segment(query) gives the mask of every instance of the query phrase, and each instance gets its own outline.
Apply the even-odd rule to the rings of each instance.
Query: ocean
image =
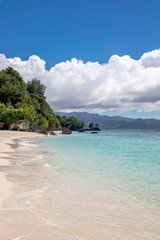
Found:
[[[91,134],[90,132],[80,133],[75,132],[71,135],[66,135],[55,137],[42,138],[37,140],[46,150],[48,153],[46,163],[59,173],[59,178],[65,179],[65,184],[68,183],[67,187],[70,187],[76,183],[79,187],[84,185],[90,189],[103,190],[108,189],[127,194],[140,200],[160,210],[160,132],[152,131],[136,131],[132,130],[128,131],[117,130],[102,131],[97,134]]]

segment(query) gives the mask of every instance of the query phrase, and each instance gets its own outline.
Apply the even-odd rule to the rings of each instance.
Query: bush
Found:
[[[49,125],[47,120],[45,120],[47,119],[43,117],[39,120],[38,125],[44,127],[48,127],[48,125]]]
[[[26,117],[26,111],[23,109],[7,109],[6,107],[5,111],[4,111],[0,114],[1,116],[1,121],[7,124],[15,123],[20,120],[24,120]]]

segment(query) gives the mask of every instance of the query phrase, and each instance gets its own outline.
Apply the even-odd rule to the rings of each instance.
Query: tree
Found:
[[[33,79],[32,80],[28,82],[27,90],[28,90],[30,94],[34,96],[37,95],[44,98],[46,97],[44,96],[46,87],[42,84],[41,84],[40,80],[38,80],[35,78]]]
[[[5,104],[6,107],[13,108],[19,108],[23,107],[24,104],[27,104],[29,97],[26,90],[26,84],[23,80],[19,73],[10,67],[5,70],[2,70],[0,73],[0,102]]]
[[[99,127],[99,123],[95,123],[95,127]]]
[[[83,128],[84,126],[84,122],[79,121],[74,117],[73,116],[66,118],[68,117],[64,116],[60,117],[59,115],[55,116],[57,117],[60,123],[63,128],[67,128],[71,130],[76,131]]]
[[[89,128],[92,129],[93,129],[94,125],[94,123],[92,122],[89,123]]]
[[[83,129],[84,127],[84,121],[79,121],[78,124],[78,129]]]
[[[0,122],[4,122],[5,120],[6,114],[6,110],[7,112],[5,105],[0,103]]]
[[[10,67],[5,70],[0,71],[0,121],[1,121],[7,124],[13,123],[17,122],[21,120],[26,120],[29,124],[34,123],[35,125],[39,125],[45,127],[60,127],[59,121],[46,101],[45,96],[44,97],[46,87],[38,80],[34,79],[30,81],[26,84],[21,76],[13,69]]]

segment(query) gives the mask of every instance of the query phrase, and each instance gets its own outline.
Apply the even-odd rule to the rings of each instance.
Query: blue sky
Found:
[[[62,61],[69,60],[74,57],[86,61],[97,61],[101,63],[107,62],[110,57],[114,54],[123,55],[128,55],[137,60],[143,53],[160,47],[160,1],[158,0],[70,0],[2,0],[0,6],[0,27],[1,31],[0,44],[0,52],[4,53],[7,57],[13,57],[18,56],[23,59],[27,59],[31,55],[36,54],[46,61],[48,68]]]
[[[112,115],[120,115],[135,117],[153,117],[160,118],[160,99],[156,96],[160,96],[160,86],[158,74],[160,63],[160,52],[156,52],[150,53],[141,58],[143,54],[160,48],[160,0],[80,0],[26,0],[0,0],[0,53],[5,54],[6,57],[4,65],[9,64],[22,74],[26,81],[31,77],[37,77],[48,86],[56,97],[54,98],[49,90],[46,94],[49,101],[56,110],[84,110],[93,112],[98,111]],[[117,88],[117,94],[118,98],[112,99],[113,92],[112,87],[116,89],[118,81],[124,82],[127,88],[123,87],[120,92]],[[95,85],[90,92],[82,102],[83,94],[94,79]],[[125,58],[113,58],[109,66],[101,67],[114,55],[122,56],[127,55],[131,59]],[[62,78],[64,84],[61,89],[65,86],[68,90],[68,95],[64,92],[60,91],[59,84]],[[43,76],[44,71],[48,70],[56,64],[60,64],[55,69],[55,74],[48,72]],[[125,74],[125,81],[122,74],[119,81],[117,73],[122,68],[122,61]],[[27,75],[33,65],[38,67],[33,71],[31,76]],[[7,58],[13,58],[18,56],[20,60],[16,60],[8,62]],[[113,83],[108,75],[108,67],[110,72],[114,69],[112,73]],[[137,80],[135,87],[134,91],[130,91],[131,85]],[[98,62],[99,65],[92,64],[91,68],[86,62]],[[27,61],[25,69],[21,68],[23,60]],[[101,90],[98,95],[97,91],[98,81],[100,85]],[[70,83],[66,70],[71,69],[69,73],[71,77]],[[68,88],[69,84],[74,86],[70,93]],[[95,70],[103,68],[103,74],[99,75],[99,70]],[[156,67],[155,71],[151,72],[150,67]],[[154,86],[148,83],[155,79]],[[136,64],[135,75],[132,70]],[[60,95],[65,96],[64,99],[60,99]],[[88,105],[84,105],[84,101],[88,101]],[[97,81],[93,78],[98,74]],[[38,57],[32,57],[28,60],[33,54]],[[46,62],[45,68],[42,59]],[[107,94],[112,97],[105,98]],[[126,66],[130,71],[126,72]],[[82,81],[86,83],[82,87]],[[77,60],[71,61],[72,57]],[[80,67],[84,70],[79,72]],[[52,78],[57,79],[54,83]],[[64,63],[68,59],[69,63]],[[104,77],[102,84],[100,81]],[[110,93],[107,89],[109,85]],[[76,73],[78,78],[75,80]],[[82,60],[83,64],[78,61]],[[76,99],[77,101],[77,109],[76,108]],[[144,71],[142,75],[142,67]],[[81,88],[83,91],[77,90]],[[134,62],[134,59],[139,61]]]

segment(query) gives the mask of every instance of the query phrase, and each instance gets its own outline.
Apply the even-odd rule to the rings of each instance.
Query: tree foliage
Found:
[[[94,128],[94,123],[92,122],[89,123],[89,128],[92,129]]]
[[[51,127],[60,127],[59,121],[46,101],[45,96],[45,87],[39,80],[35,79],[29,81],[27,85],[23,79],[19,74],[19,73],[10,67],[5,70],[0,71],[0,121],[8,124],[16,122],[20,120],[27,120],[30,124],[33,123],[40,126]]]
[[[57,118],[58,118],[60,123],[63,128],[67,128],[71,130],[76,131],[80,129],[83,129],[84,127],[84,123],[83,121],[79,121],[74,117],[72,116],[67,118],[65,115],[61,117],[58,115],[57,114]]]
[[[31,96],[33,95],[34,96],[38,95],[37,96],[45,98],[45,95],[44,97],[46,87],[42,84],[41,83],[39,79],[38,81],[35,77],[33,80],[29,81],[27,85],[27,89]]]
[[[23,80],[21,76],[14,70],[10,67],[9,66],[6,70],[2,70],[0,73],[0,101],[5,104],[6,107],[11,108],[19,108],[23,106],[24,106],[25,102],[27,104],[29,100],[29,96],[27,91],[26,90],[27,85],[26,84]]]

